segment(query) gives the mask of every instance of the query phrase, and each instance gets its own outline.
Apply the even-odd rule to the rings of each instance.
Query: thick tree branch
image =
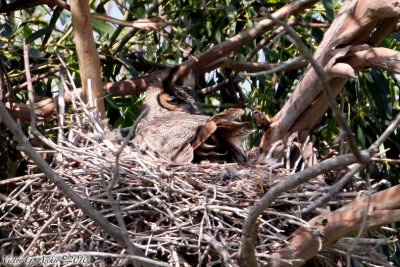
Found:
[[[258,62],[236,61],[229,59],[223,62],[221,66],[226,68],[231,69],[237,72],[255,73],[255,75],[264,75],[266,72],[271,73],[281,71],[289,71],[304,68],[308,65],[307,61],[300,57],[288,61],[279,63]]]
[[[331,90],[329,82],[327,76],[328,74],[332,75],[332,71],[329,73],[326,72],[318,62],[314,58],[311,52],[307,48],[301,39],[293,29],[293,28],[281,21],[272,17],[270,18],[283,27],[284,27],[291,37],[299,50],[306,60],[308,60],[321,81],[322,87],[321,87],[328,101],[329,106],[332,111],[334,117],[340,126],[342,131],[345,133],[348,142],[352,152],[353,152],[359,163],[363,163],[367,162],[370,158],[363,158],[360,153],[355,140],[354,134],[347,124],[343,118],[338,105]]]
[[[354,69],[359,70],[368,67],[378,69],[385,70],[397,73],[400,73],[400,52],[388,48],[380,47],[372,47],[364,45],[365,46],[356,46],[352,47],[348,56],[339,61],[351,65]]]
[[[303,263],[312,258],[321,248],[328,247],[340,238],[358,232],[362,219],[366,216],[367,222],[366,229],[374,228],[380,226],[395,222],[400,221],[400,184],[388,189],[374,194],[370,196],[365,196],[355,200],[349,204],[333,212],[315,217],[310,221],[308,227],[302,227],[296,230],[288,239],[289,244],[283,248],[274,253],[272,257],[280,258],[288,260],[293,259],[301,259]],[[289,266],[283,262],[278,260],[270,260],[270,266],[278,266],[280,267]],[[365,211],[369,200],[370,201],[369,210]],[[291,266],[299,266],[303,264],[295,264]],[[367,216],[365,212],[368,212]]]
[[[302,227],[295,231],[288,239],[288,245],[281,248],[276,251],[273,256],[280,259],[288,260],[301,259],[303,263],[315,255],[321,248],[321,244],[325,247],[330,245],[342,237],[350,234],[358,230],[361,222],[365,217],[365,208],[370,200],[367,225],[366,229],[394,222],[400,220],[400,186],[396,186],[386,190],[372,195],[371,200],[367,197],[355,200],[351,203],[331,213],[322,215],[314,218],[310,221],[308,227]],[[254,247],[252,241],[257,230],[256,222],[262,211],[269,207],[276,198],[282,193],[288,190],[292,189],[320,173],[335,169],[345,162],[344,156],[347,158],[352,155],[348,155],[326,160],[315,165],[303,171],[289,176],[284,180],[272,187],[268,191],[251,209],[243,227],[243,245],[241,256],[245,251],[250,256],[254,255]],[[370,157],[376,152],[378,147],[395,131],[400,124],[400,113],[396,118],[374,143],[371,146],[368,151],[362,151],[364,157]],[[270,259],[271,266],[288,266],[285,262]],[[358,169],[363,165],[359,164],[355,164],[350,172]],[[295,260],[291,266],[297,266]],[[249,262],[255,259],[250,259],[244,258]],[[343,181],[337,184],[342,185]]]
[[[216,45],[210,49],[196,56],[197,60],[191,59],[183,63],[180,70],[180,75],[185,76],[194,67],[200,74],[209,65],[221,58],[239,49],[244,45],[254,40],[254,39],[273,27],[275,23],[268,19],[264,19],[256,24],[256,25],[233,37],[232,37],[226,41]],[[123,93],[126,95],[145,91],[151,81],[155,81],[158,76],[162,79],[168,76],[169,70],[163,70],[152,73],[148,76],[143,77],[136,79],[114,83],[110,83],[106,85],[106,90],[112,94],[116,92]],[[291,14],[302,11],[306,8],[311,6],[317,2],[316,0],[297,0],[285,6],[273,13],[277,18],[284,19]]]
[[[66,8],[67,7],[67,3],[65,1],[61,0],[36,0],[30,1],[20,0],[16,0],[4,6],[0,6],[0,13],[10,13],[14,11],[21,10],[33,7],[40,5],[47,5],[51,7],[57,5],[61,7]]]
[[[376,26],[381,19],[387,19],[393,23],[397,21],[400,15],[400,7],[396,6],[396,1],[385,1],[347,0],[329,29],[325,34],[323,39],[314,56],[319,64],[324,67],[328,74],[329,87],[332,89],[331,93],[334,97],[342,90],[348,78],[354,76],[354,69],[352,65],[347,63],[354,63],[357,57],[366,55],[352,51],[352,45],[357,45],[364,42],[369,43],[372,32],[377,30]],[[269,133],[263,137],[263,150],[267,150],[276,141],[284,138],[283,134],[290,132],[309,130],[313,128],[327,110],[328,104],[328,99],[322,92],[323,85],[319,76],[313,68],[309,68],[306,72],[289,99],[282,108],[271,120],[271,128]],[[376,62],[370,61],[377,66],[385,67],[382,61]],[[381,37],[375,37],[374,41],[381,40]]]
[[[347,155],[339,156],[335,158],[328,159],[300,172],[290,175],[285,179],[270,188],[266,194],[258,201],[253,206],[249,211],[249,213],[244,223],[242,235],[242,248],[239,257],[241,266],[255,266],[256,261],[255,256],[255,251],[253,241],[257,232],[257,220],[264,210],[269,207],[276,198],[284,192],[290,190],[320,174],[332,170],[348,166],[357,162],[357,160],[353,154],[349,154]],[[366,150],[360,152],[364,158],[369,158],[372,154]]]
[[[105,118],[105,110],[103,96],[102,83],[100,65],[100,61],[93,35],[93,31],[90,19],[90,15],[89,0],[71,0],[71,14],[76,46],[78,57],[80,74],[82,85],[82,95],[84,102],[96,108],[96,112],[101,118]]]

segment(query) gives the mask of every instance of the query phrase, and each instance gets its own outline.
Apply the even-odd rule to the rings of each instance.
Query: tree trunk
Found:
[[[97,113],[101,118],[105,118],[105,111],[102,90],[103,92],[100,67],[100,62],[93,36],[93,31],[91,23],[91,18],[88,0],[71,0],[71,13],[75,40],[79,63],[80,74],[82,86],[82,94],[84,102],[90,106],[96,108]]]

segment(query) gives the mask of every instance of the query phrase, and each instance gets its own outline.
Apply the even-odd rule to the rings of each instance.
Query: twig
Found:
[[[400,124],[400,112],[392,122],[379,137],[370,147],[369,149],[372,151],[378,150],[379,146],[393,133]]]
[[[28,94],[30,111],[32,132],[33,132],[37,131],[36,124],[35,110],[34,103],[34,95],[30,70],[29,61],[28,47],[25,42],[25,39],[23,42],[24,63],[24,64],[26,75],[28,86]]]
[[[84,256],[91,257],[112,258],[129,259],[133,260],[137,260],[141,262],[150,264],[153,266],[167,267],[171,267],[171,265],[155,260],[150,259],[146,257],[137,256],[133,255],[120,254],[112,253],[107,253],[95,251],[88,251],[84,252],[74,252],[58,254],[54,255],[62,258],[65,257],[68,259],[70,257],[75,257]]]
[[[321,205],[332,198],[352,179],[353,175],[360,171],[364,166],[360,164],[355,164],[350,168],[349,172],[330,188],[329,192],[312,203],[304,209],[303,208],[302,213],[307,213],[311,211],[317,207]],[[400,124],[400,113],[396,117],[374,143],[370,146],[369,150],[373,153],[377,150],[380,145],[387,139]]]
[[[330,187],[329,191],[324,195],[311,203],[307,207],[302,210],[301,209],[301,213],[308,213],[325,203],[336,196],[340,191],[353,177],[353,176],[364,168],[364,166],[360,164],[354,164],[356,165],[352,166],[348,173],[344,176],[336,183]]]
[[[0,100],[0,115],[3,122],[7,125],[9,129],[14,135],[26,153],[36,164],[43,172],[49,180],[53,183],[68,197],[81,209],[83,210],[85,214],[91,218],[119,243],[123,246],[125,245],[124,238],[122,232],[118,228],[111,224],[95,209],[85,200],[81,197],[64,181],[60,178],[58,174],[54,172],[52,168],[47,164],[47,162],[38,155],[20,128],[13,119],[7,110],[2,102]]]
[[[57,109],[59,129],[58,132],[57,144],[60,146],[64,139],[64,134],[63,130],[64,126],[65,106],[65,101],[64,97],[65,91],[67,88],[64,87],[65,83],[64,74],[65,74],[65,70],[63,66],[61,64],[59,75],[60,79],[60,83],[58,95],[57,99],[58,109]],[[62,160],[62,155],[60,152],[57,157],[57,160],[61,162]]]
[[[0,185],[4,185],[14,183],[20,181],[32,179],[41,178],[46,176],[42,173],[37,173],[39,174],[30,174],[22,176],[15,177],[2,180],[0,180]]]
[[[226,250],[219,244],[215,238],[210,236],[206,234],[203,234],[202,236],[202,240],[203,239],[209,243],[219,254],[222,258],[223,260],[224,266],[229,267],[234,267],[238,266],[237,264],[233,262],[232,258]],[[188,231],[194,234],[198,234],[195,231],[189,230]]]
[[[242,248],[240,255],[241,260],[250,264],[257,265],[257,261],[255,257],[255,252],[253,242],[254,236],[257,231],[257,220],[261,213],[270,206],[275,199],[282,193],[292,189],[314,177],[319,174],[338,168],[348,166],[358,161],[352,153],[335,158],[326,160],[300,172],[288,176],[282,181],[271,187],[266,194],[253,205],[249,210],[248,216],[243,225]],[[364,157],[370,157],[369,151],[363,150],[361,152]]]
[[[350,261],[351,263],[351,257],[354,250],[356,246],[359,242],[360,237],[361,237],[365,230],[367,226],[368,222],[368,215],[370,210],[371,202],[371,195],[368,195],[368,199],[367,204],[364,209],[361,222],[360,227],[358,231],[357,235],[353,240],[350,245],[347,251],[346,258],[346,262],[347,266],[351,266]]]
[[[45,229],[46,230],[49,225],[65,211],[65,207],[64,207],[53,215],[51,218],[49,218],[46,222],[39,230],[35,235],[31,243],[21,256],[21,258],[25,258],[36,243],[36,242]],[[56,206],[55,208],[57,208]]]
[[[366,262],[370,262],[374,264],[377,264],[377,266],[388,267],[393,267],[393,265],[392,264],[388,264],[380,260],[378,260],[372,257],[366,257],[355,255],[352,256],[356,259],[358,259]],[[331,248],[330,250],[335,252],[341,255],[346,256],[347,252],[337,249]]]
[[[303,57],[302,56],[298,56],[298,57],[293,58],[275,65],[274,67],[269,66],[265,67],[268,68],[267,70],[253,73],[248,72],[242,73],[239,74],[240,77],[244,77],[249,76],[251,77],[256,76],[262,76],[286,70],[292,68],[293,66],[297,66],[302,65],[305,61]]]

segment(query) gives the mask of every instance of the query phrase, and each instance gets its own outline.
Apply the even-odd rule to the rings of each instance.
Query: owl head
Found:
[[[160,105],[164,108],[174,111],[180,111],[187,112],[193,114],[201,114],[201,111],[196,101],[195,82],[196,78],[193,70],[189,71],[190,72],[181,78],[181,68],[182,67],[178,66],[171,68],[171,69],[166,79],[162,82],[163,88],[163,92],[159,94],[158,100]]]

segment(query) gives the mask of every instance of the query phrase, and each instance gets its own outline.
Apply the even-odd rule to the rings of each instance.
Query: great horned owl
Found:
[[[238,122],[234,121],[245,112],[240,109],[229,109],[212,117],[198,114],[200,110],[197,105],[194,99],[190,88],[184,87],[175,87],[169,90],[164,91],[161,85],[157,84],[149,87],[145,93],[143,104],[148,110],[147,114],[138,122],[133,141],[134,145],[148,148],[155,152],[161,157],[167,160],[179,163],[188,163],[194,160],[200,161],[201,160],[237,162],[243,163],[247,161],[247,156],[241,145],[242,141],[248,134],[247,127],[247,123]]]

